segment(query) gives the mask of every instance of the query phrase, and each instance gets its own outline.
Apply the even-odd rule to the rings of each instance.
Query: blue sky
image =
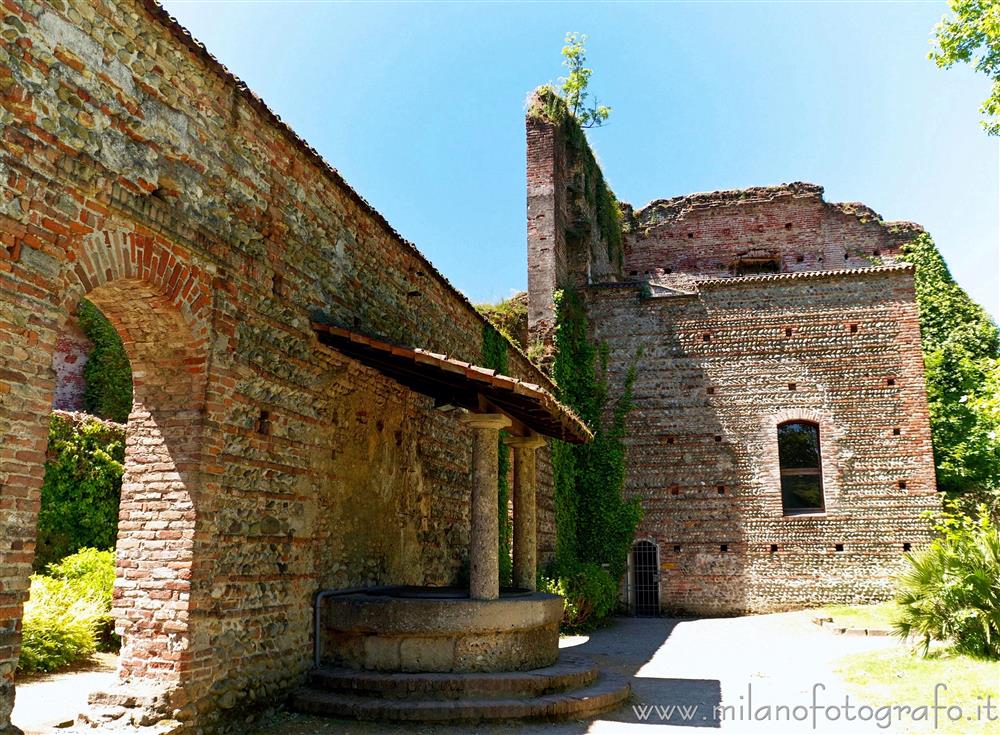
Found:
[[[916,220],[931,232],[960,283],[997,317],[1000,145],[978,128],[978,108],[988,89],[988,81],[965,67],[942,71],[926,58],[931,27],[947,10],[946,2],[673,2],[624,4],[555,2],[337,2],[165,0],[168,10],[311,144],[473,301],[494,301],[526,286],[523,104],[529,90],[562,74],[559,52],[565,31],[587,32],[593,89],[613,110],[610,125],[589,135],[617,197],[640,206],[654,199],[694,192],[803,180],[825,186],[828,201],[863,201],[888,219]]]

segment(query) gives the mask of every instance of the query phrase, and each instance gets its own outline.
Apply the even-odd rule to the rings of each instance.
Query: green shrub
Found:
[[[35,570],[40,571],[50,564],[82,548],[110,548],[115,545],[124,457],[124,427],[90,417],[56,413],[51,418],[47,461],[39,511]]]
[[[77,309],[77,315],[81,328],[94,345],[84,369],[84,403],[88,412],[103,418],[125,424],[131,410],[133,395],[133,388],[131,367],[121,339],[115,328],[92,302],[83,299]]]
[[[27,673],[53,671],[85,659],[105,644],[111,643],[108,631],[111,621],[111,600],[115,573],[113,552],[85,549],[49,567],[48,574],[32,574],[29,599],[25,605],[22,626],[22,648],[17,670]]]
[[[938,528],[941,534],[925,551],[906,555],[911,567],[901,578],[896,600],[900,607],[900,615],[894,627],[899,637],[917,636],[921,641],[924,654],[928,652],[931,641],[951,642],[957,652],[983,658],[1000,660],[1000,533],[984,505],[975,519],[954,510],[946,513]]]
[[[617,585],[610,573],[595,563],[570,563],[556,566],[541,575],[539,587],[542,591],[560,595],[564,598],[564,607],[562,625],[564,631],[586,631],[600,625],[615,608],[617,596]]]

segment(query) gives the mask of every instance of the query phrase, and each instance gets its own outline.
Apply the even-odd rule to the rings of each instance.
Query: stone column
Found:
[[[479,414],[471,413],[463,415],[462,420],[473,429],[471,522],[469,555],[470,567],[470,595],[471,599],[490,600],[499,598],[499,577],[498,456],[499,430],[511,425],[510,418],[501,414]]]
[[[509,437],[507,442],[514,450],[513,523],[513,586],[534,591],[536,587],[537,549],[536,506],[536,471],[535,452],[537,448],[545,444],[545,440],[537,435],[525,437]]]

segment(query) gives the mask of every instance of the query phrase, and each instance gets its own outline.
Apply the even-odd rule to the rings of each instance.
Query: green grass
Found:
[[[873,707],[904,705],[915,708],[927,706],[927,718],[923,720],[893,715],[893,732],[920,733],[942,733],[946,735],[983,735],[1000,732],[1000,663],[975,659],[943,649],[933,651],[927,659],[913,653],[907,647],[897,646],[892,648],[852,655],[840,660],[834,670],[843,678],[854,697]],[[953,722],[945,711],[940,711],[938,728],[934,728],[934,705],[935,688],[940,683],[948,688],[939,692],[938,701],[944,706],[959,705],[962,709],[963,718]],[[977,716],[977,706],[985,704],[987,695],[992,699],[994,721]]]
[[[871,605],[857,605],[853,606],[835,605],[819,608],[814,611],[814,617],[828,617],[833,618],[835,627],[858,628],[892,629],[892,621],[899,611],[898,605],[892,601]]]

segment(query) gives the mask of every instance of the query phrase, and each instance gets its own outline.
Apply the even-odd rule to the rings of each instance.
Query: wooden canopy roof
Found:
[[[588,443],[593,437],[586,425],[568,408],[542,387],[440,354],[421,349],[392,344],[336,326],[313,322],[313,327],[320,342],[376,370],[411,389],[434,398],[438,405],[449,405],[475,412],[502,412],[523,428],[547,436],[578,444]]]

